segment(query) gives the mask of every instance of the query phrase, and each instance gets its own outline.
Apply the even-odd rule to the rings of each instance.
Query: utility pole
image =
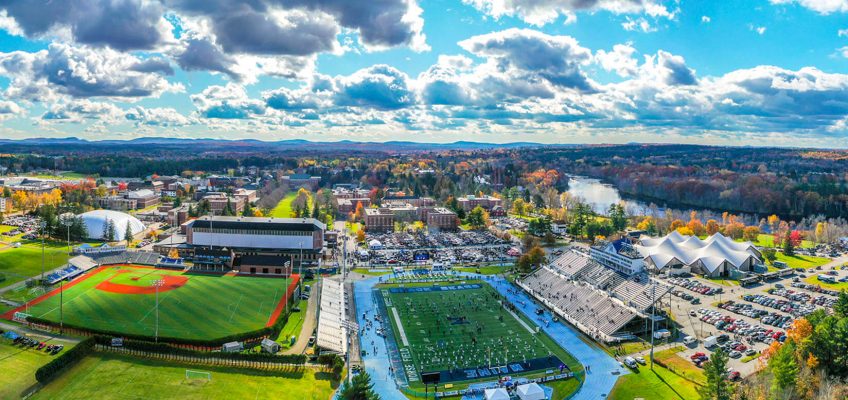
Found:
[[[155,330],[155,342],[159,343],[158,342],[159,322],[159,288],[164,284],[164,280],[160,279],[155,281],[151,284],[155,287],[156,298],[155,315],[155,323],[156,321]]]

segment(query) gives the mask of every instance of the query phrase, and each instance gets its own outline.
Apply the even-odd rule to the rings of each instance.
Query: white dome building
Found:
[[[125,232],[129,222],[129,227],[133,235],[143,232],[146,228],[144,224],[136,218],[128,214],[121,212],[109,210],[93,210],[79,215],[83,220],[86,227],[89,239],[97,239],[102,240],[107,222],[111,221],[114,227],[115,234],[113,240],[116,241],[122,241],[125,236]]]

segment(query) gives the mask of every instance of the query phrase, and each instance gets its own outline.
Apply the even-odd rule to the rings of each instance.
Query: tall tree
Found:
[[[795,346],[793,341],[789,340],[778,348],[775,354],[772,355],[768,364],[769,368],[773,375],[772,384],[772,395],[782,394],[787,396],[791,394],[799,373],[799,367],[795,355]],[[779,398],[784,396],[776,396]]]
[[[373,388],[370,376],[367,372],[363,371],[363,372],[355,376],[351,380],[352,384],[347,381],[344,382],[339,390],[339,398],[343,400],[379,400],[380,397]]]
[[[124,239],[126,242],[128,248],[133,239],[133,234],[130,221],[128,220],[126,224],[124,235]]]
[[[794,254],[794,245],[792,240],[791,239],[791,231],[787,230],[785,234],[785,236],[783,240],[783,251],[784,255],[789,256],[793,256]]]
[[[732,392],[730,384],[725,377],[728,359],[727,355],[721,348],[712,353],[712,358],[704,364],[704,371],[707,381],[701,392],[701,398],[704,400],[730,400]]]

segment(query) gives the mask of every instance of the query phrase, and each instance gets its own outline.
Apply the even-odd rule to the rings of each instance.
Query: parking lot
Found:
[[[432,262],[449,266],[456,264],[483,263],[501,263],[512,262],[520,252],[513,248],[513,244],[486,231],[462,231],[460,232],[444,232],[431,234],[423,233],[400,233],[370,234],[366,236],[367,250],[362,249],[357,252],[357,262],[361,265],[406,265]]]
[[[739,372],[742,378],[754,373],[758,362],[756,356],[775,341],[784,341],[787,330],[795,319],[807,315],[816,309],[831,307],[836,300],[837,292],[803,282],[800,273],[810,277],[811,272],[798,269],[797,274],[747,287],[737,286],[722,286],[696,277],[664,279],[675,287],[670,293],[671,309],[675,319],[681,326],[684,336],[691,336],[698,341],[687,345],[687,350],[679,355],[698,365],[708,358],[716,348],[723,348],[731,355],[729,365],[732,371]],[[848,270],[831,270],[831,276],[838,280],[848,276]],[[705,340],[712,337],[717,342],[708,349],[705,345]],[[827,269],[813,271],[824,275]]]

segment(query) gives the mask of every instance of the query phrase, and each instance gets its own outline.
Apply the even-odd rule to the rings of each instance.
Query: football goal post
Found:
[[[185,371],[187,380],[204,380],[211,381],[211,373],[204,371],[188,370]]]

